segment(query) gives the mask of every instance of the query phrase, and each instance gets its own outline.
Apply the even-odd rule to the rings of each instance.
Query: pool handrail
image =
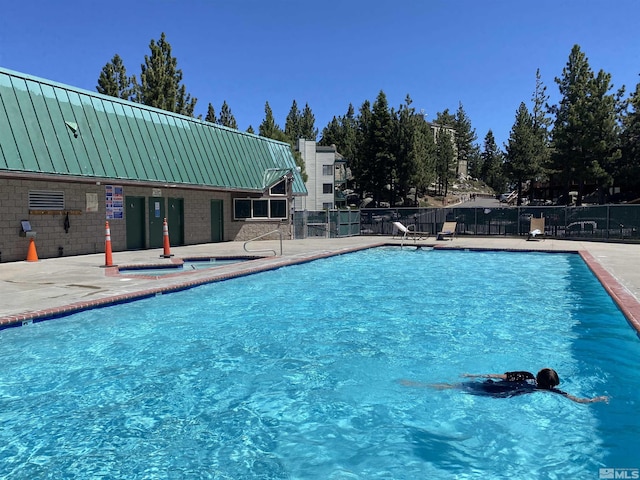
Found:
[[[248,244],[254,241],[275,233],[279,234],[280,246],[280,257],[283,253],[283,237],[282,232],[278,229],[271,231],[258,236],[247,241],[243,243],[243,248],[246,252],[250,253],[273,252],[274,257],[278,255],[275,249],[253,250],[248,250],[247,247]]]

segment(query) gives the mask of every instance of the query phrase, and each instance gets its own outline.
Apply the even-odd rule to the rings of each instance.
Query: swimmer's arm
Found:
[[[499,379],[506,380],[507,376],[506,374],[470,374],[466,373],[461,375],[462,377],[471,378],[494,378]]]
[[[589,403],[604,402],[608,404],[609,402],[609,397],[605,396],[600,396],[592,398],[582,398],[576,397],[570,394],[564,393],[564,396],[577,403],[585,404]]]

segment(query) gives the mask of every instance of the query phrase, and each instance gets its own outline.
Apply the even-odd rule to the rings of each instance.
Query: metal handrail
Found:
[[[271,231],[244,242],[243,247],[244,250],[249,253],[254,253],[273,252],[274,256],[278,255],[276,251],[272,249],[256,250],[248,250],[247,247],[248,244],[254,241],[275,233],[279,234],[280,246],[280,257],[283,253],[282,241],[283,243],[283,237],[282,232],[278,229]]]

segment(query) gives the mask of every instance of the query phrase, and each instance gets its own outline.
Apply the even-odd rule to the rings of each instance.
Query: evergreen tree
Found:
[[[98,79],[97,91],[102,94],[123,99],[128,100],[132,97],[134,93],[135,77],[131,77],[127,76],[126,69],[120,56],[116,54],[109,63],[104,66]]]
[[[301,127],[300,122],[301,114],[298,108],[296,100],[294,98],[292,105],[288,114],[286,118],[284,132],[293,142],[297,142],[300,137],[301,139]]]
[[[265,117],[259,127],[259,135],[265,137],[269,138],[276,139],[276,136],[282,138],[282,134],[281,136],[280,133],[284,134],[280,128],[276,123],[274,118],[273,113],[268,101],[265,104]]]
[[[576,204],[581,206],[586,184],[592,182],[597,184],[601,193],[611,182],[611,172],[615,167],[615,162],[620,155],[616,147],[617,131],[616,123],[618,107],[616,97],[607,93],[612,87],[609,75],[601,71],[595,77],[589,65],[588,60],[577,44],[572,49],[562,77],[556,79],[562,97],[558,106],[552,107],[552,111],[556,116],[552,133],[553,163],[564,189],[565,198],[569,200],[569,189],[575,184],[578,192]]]
[[[223,102],[221,109],[219,118],[217,122],[219,124],[229,128],[238,129],[238,126],[236,120],[231,111],[231,110],[226,101]]]
[[[473,155],[475,144],[477,137],[475,131],[472,127],[471,122],[465,111],[461,102],[456,113],[453,127],[455,130],[456,160],[456,176],[460,178],[460,175],[469,173],[468,167]]]
[[[543,180],[547,177],[549,169],[550,150],[549,137],[549,128],[552,122],[547,115],[548,111],[548,103],[549,97],[546,91],[546,87],[542,81],[539,68],[536,72],[535,88],[532,98],[532,113],[531,111],[534,140],[531,160],[530,163],[531,168],[529,182],[530,180],[529,197],[530,201],[534,200],[536,183]]]
[[[300,137],[310,140],[316,141],[318,134],[318,130],[315,126],[315,118],[309,105],[306,103],[301,115],[299,119],[299,133]]]
[[[355,116],[355,111],[353,105],[349,104],[348,110],[346,114],[338,118],[334,116],[327,126],[323,130],[319,145],[330,146],[335,145],[338,151],[348,162],[353,163],[356,157],[357,145],[357,139],[358,121]]]
[[[315,127],[315,118],[308,104],[305,104],[305,108],[300,112],[297,105],[297,103],[294,99],[292,105],[286,120],[284,133],[294,142],[301,138],[308,140],[316,141],[318,135],[318,131]]]
[[[367,140],[369,144],[370,151],[369,164],[369,171],[374,201],[379,202],[384,198],[383,189],[387,188],[393,193],[393,170],[395,159],[393,149],[394,127],[392,114],[389,108],[386,96],[383,91],[380,91],[372,107],[371,126]],[[389,200],[393,203],[393,194]]]
[[[482,158],[482,180],[496,192],[502,192],[507,188],[507,183],[503,171],[503,156],[497,146],[493,133],[490,129],[485,136],[483,150],[481,154]]]
[[[476,144],[474,144],[469,159],[468,167],[469,175],[473,178],[478,179],[482,179],[482,169],[483,163],[482,156],[480,151],[480,147]]]
[[[511,130],[510,135],[506,149],[506,154],[504,167],[507,178],[516,184],[518,193],[517,204],[522,205],[522,192],[523,182],[534,175],[535,168],[534,161],[534,155],[536,154],[537,136],[538,133],[535,128],[533,117],[529,112],[524,102],[522,102],[517,110],[515,122]]]
[[[181,85],[183,72],[177,68],[177,59],[172,56],[171,48],[163,31],[157,43],[152,39],[150,43],[151,55],[145,55],[145,63],[141,65],[140,83],[137,94],[137,101],[141,103],[168,111],[185,115],[192,116],[197,100],[187,93],[185,85]]]
[[[436,114],[436,118],[434,122],[436,125],[441,126],[450,127],[448,128],[454,129],[456,125],[456,117],[449,112],[449,109],[445,109],[443,112],[439,112]]]
[[[436,154],[435,169],[437,185],[437,195],[447,196],[450,183],[455,177],[455,169],[454,160],[455,158],[454,143],[451,130],[444,128],[439,128],[436,132]]]
[[[371,103],[366,99],[359,109],[359,113],[357,121],[356,140],[356,154],[352,162],[352,172],[356,180],[358,189],[360,190],[363,200],[366,196],[373,195],[374,186],[373,177],[371,174],[371,165],[370,158],[372,155],[372,150],[370,141],[372,126],[372,120]]]
[[[622,156],[620,164],[620,168],[617,175],[618,180],[617,184],[625,191],[627,197],[633,199],[640,197],[640,83],[638,83],[633,94],[629,98],[630,111],[623,117],[623,131],[621,135],[621,140]]]
[[[304,161],[300,152],[296,150],[294,142],[276,123],[271,108],[267,100],[265,104],[265,117],[259,127],[259,135],[268,138],[287,143],[290,145],[292,156],[293,156],[297,166],[300,167],[300,173],[302,178],[305,183],[308,177],[305,168]]]
[[[205,119],[205,121],[212,123],[216,123],[216,117],[215,110],[212,104],[210,102],[208,105],[207,113]]]
[[[249,125],[249,126],[246,131],[246,132],[251,134],[255,134],[255,130],[253,129],[252,125]]]
[[[429,125],[424,119],[423,114],[417,114],[412,117],[413,130],[412,131],[411,146],[408,153],[415,165],[415,170],[413,175],[410,180],[415,189],[414,205],[418,206],[418,195],[427,191],[429,186],[435,179],[436,147],[431,129]]]
[[[412,101],[408,94],[405,100],[405,104],[400,106],[396,120],[396,148],[394,169],[398,192],[404,199],[408,199],[408,192],[412,186],[415,190],[415,195],[412,202],[417,205],[418,193],[425,191],[435,176],[435,146],[430,128],[422,114],[418,114],[411,105]]]

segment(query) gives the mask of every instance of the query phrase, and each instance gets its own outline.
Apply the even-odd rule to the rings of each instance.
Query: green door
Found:
[[[145,204],[145,197],[131,197],[127,196],[125,200],[126,240],[126,246],[127,250],[136,250],[145,248],[145,212],[144,208]]]
[[[148,201],[149,219],[149,248],[159,248],[163,247],[163,224],[165,216],[165,200],[161,197],[149,197]]]
[[[170,242],[170,246],[177,246],[184,245],[184,214],[183,205],[184,203],[182,198],[168,198],[168,212],[167,217]]]
[[[223,226],[224,226],[223,211],[223,200],[211,200],[211,241],[215,243],[223,241],[224,237]]]

